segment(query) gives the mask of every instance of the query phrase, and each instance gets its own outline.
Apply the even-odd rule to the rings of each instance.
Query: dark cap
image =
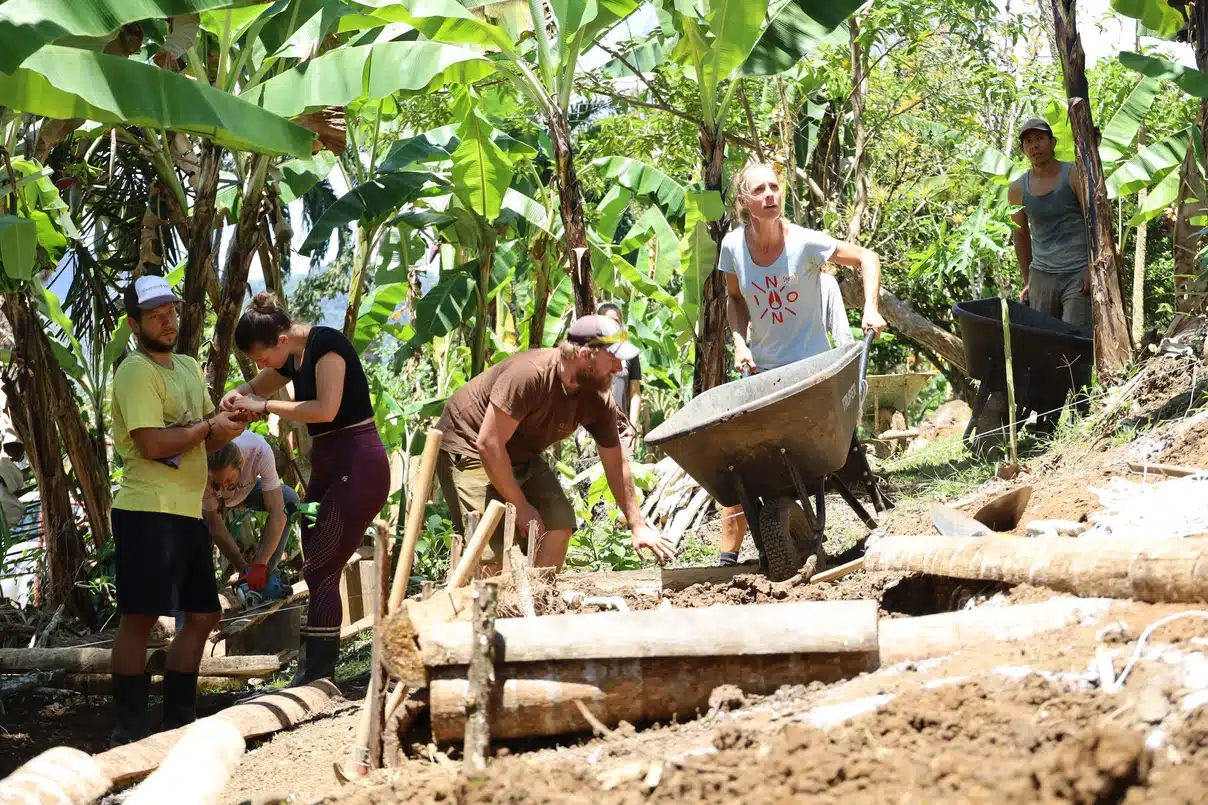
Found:
[[[623,327],[608,317],[600,315],[588,315],[576,319],[570,326],[567,337],[568,341],[575,344],[592,347],[602,347],[620,360],[631,360],[639,354],[637,347],[627,342],[627,333]]]
[[[124,301],[127,314],[137,310],[150,310],[165,304],[183,302],[174,292],[170,284],[164,277],[152,275],[144,275],[133,282],[127,287],[124,293]]]
[[[1019,137],[1022,141],[1023,136],[1029,131],[1042,131],[1046,133],[1052,138],[1054,135],[1051,126],[1045,120],[1038,118],[1032,118],[1025,122],[1019,132]]]

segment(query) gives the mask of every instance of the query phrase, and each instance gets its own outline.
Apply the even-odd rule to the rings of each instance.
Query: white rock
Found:
[[[1060,536],[1079,536],[1088,529],[1085,524],[1067,520],[1051,519],[1049,520],[1038,520],[1029,522],[1026,527],[1026,536],[1034,537],[1050,538]]]

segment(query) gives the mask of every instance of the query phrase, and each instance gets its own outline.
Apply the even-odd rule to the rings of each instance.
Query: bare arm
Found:
[[[636,427],[639,420],[642,399],[640,391],[640,381],[631,380],[629,384],[630,401],[629,420]]]
[[[157,460],[167,458],[185,453],[204,443],[208,451],[215,451],[228,443],[243,431],[245,424],[224,413],[215,415],[205,420],[186,426],[159,428],[140,428],[130,432],[131,438],[142,457],[149,460]]]
[[[220,407],[229,408],[228,400],[234,397],[252,395],[263,397],[268,397],[288,385],[289,379],[274,369],[266,368],[259,371],[256,376],[225,395]]]
[[[263,491],[262,495],[268,517],[255,558],[255,564],[267,564],[276,549],[284,531],[287,521],[284,505],[284,498],[281,486],[271,490]]]
[[[1020,207],[1011,217],[1016,226],[1012,234],[1014,248],[1020,267],[1021,279],[1026,290],[1029,281],[1032,252],[1029,223],[1026,211],[1023,207],[1022,186],[1017,182],[1011,185],[1008,195],[1008,202],[1012,205]]]
[[[491,484],[503,499],[520,509],[528,503],[514,475],[506,445],[520,423],[492,402],[488,407],[476,441],[476,447]]]
[[[234,399],[230,404],[236,408],[260,414],[272,413],[286,419],[301,423],[325,423],[333,421],[337,416],[342,400],[346,367],[344,359],[336,353],[328,353],[319,360],[315,367],[316,393],[317,399],[305,401],[266,400],[256,396],[245,396]]]
[[[871,329],[879,335],[886,325],[879,311],[879,299],[881,284],[880,258],[876,252],[855,244],[840,241],[831,257],[830,262],[849,267],[859,267],[862,277],[865,299],[862,324],[865,330]]]
[[[742,293],[738,278],[733,274],[726,273],[727,288],[726,311],[735,351],[735,368],[740,371],[746,366],[753,370],[757,369],[752,358],[747,340],[749,335],[750,319],[749,309]]]
[[[242,572],[247,564],[237,543],[227,528],[224,520],[220,511],[203,511],[203,518],[215,544],[224,558],[230,563],[236,572]]]

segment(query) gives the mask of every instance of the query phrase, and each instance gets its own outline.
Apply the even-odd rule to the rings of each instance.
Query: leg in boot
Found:
[[[150,673],[145,672],[136,674],[111,674],[116,723],[110,738],[110,746],[114,747],[141,740],[151,734],[148,710],[148,698],[150,686]]]
[[[196,719],[197,680],[198,672],[185,672],[166,670],[164,676],[163,701],[163,718],[160,729],[164,731],[178,728],[193,723]]]
[[[307,627],[304,631],[300,648],[297,669],[291,685],[298,686],[324,678],[334,680],[336,666],[338,661],[340,644],[339,627],[336,627],[334,634],[328,633],[315,634],[313,628]]]

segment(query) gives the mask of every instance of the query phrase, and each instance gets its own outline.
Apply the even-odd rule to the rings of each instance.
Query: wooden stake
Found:
[[[528,539],[527,552],[528,564],[530,568],[536,567],[536,558],[539,540],[538,523],[534,520],[529,522],[527,527]]]
[[[471,778],[485,772],[491,739],[491,706],[495,683],[495,639],[497,584],[475,580],[473,588],[474,609],[472,621],[473,635],[473,646],[468,669],[468,687],[465,702],[466,721],[464,739],[465,774]]]
[[[536,618],[535,603],[528,573],[527,561],[518,546],[513,545],[509,552],[512,577],[516,588],[522,611],[525,617]]]
[[[443,434],[440,430],[433,428],[427,431],[424,449],[416,482],[409,492],[406,526],[398,564],[390,592],[388,612],[396,611],[402,604],[413,566],[415,545],[422,530],[423,515],[431,486]]]
[[[479,562],[482,553],[504,514],[504,505],[498,501],[491,501],[481,520],[477,524],[467,545],[466,551],[451,574],[445,589],[455,589],[464,585],[470,580]]]
[[[380,629],[376,629],[374,634],[369,702],[369,724],[367,741],[364,745],[368,753],[368,762],[371,769],[381,768],[381,745],[385,716],[385,687],[387,682],[382,661],[382,635]],[[375,621],[380,624],[385,616],[391,590],[390,585],[387,539],[380,531],[375,542],[375,558],[379,572],[379,584],[374,604]]]
[[[860,558],[836,567],[811,576],[809,580],[810,584],[822,583],[832,581],[863,568],[864,564],[864,556]]]
[[[516,510],[514,504],[508,503],[505,507],[504,524],[503,547],[502,568],[503,572],[509,572],[511,569],[511,561],[510,552],[515,539],[516,519]]]

